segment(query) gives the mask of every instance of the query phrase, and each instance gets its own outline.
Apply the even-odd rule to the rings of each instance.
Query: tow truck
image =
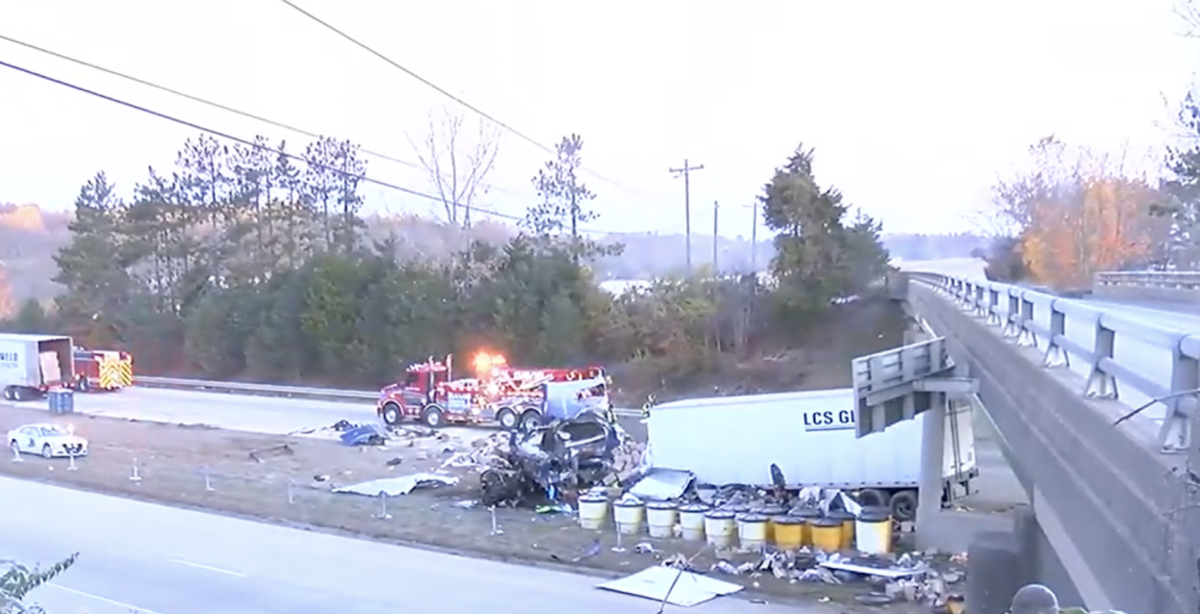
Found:
[[[473,362],[475,377],[453,379],[453,357],[449,355],[441,362],[433,358],[407,367],[405,379],[380,389],[376,412],[388,426],[395,426],[406,420],[416,420],[431,428],[437,428],[449,423],[474,425],[496,423],[506,429],[530,429],[544,424],[549,416],[567,416],[586,411],[604,412],[609,409],[608,378],[602,367],[533,369],[512,369],[502,355],[483,352],[476,355]]]

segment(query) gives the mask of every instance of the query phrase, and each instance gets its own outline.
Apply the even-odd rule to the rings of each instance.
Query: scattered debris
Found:
[[[333,489],[333,492],[365,495],[374,497],[382,495],[394,497],[408,494],[417,488],[445,485],[456,485],[459,481],[459,477],[433,473],[420,473],[406,476],[378,479]]]
[[[386,444],[388,438],[386,433],[382,427],[376,424],[354,425],[347,423],[347,427],[341,431],[340,439],[343,443],[350,446],[359,446],[368,445],[377,446]],[[341,425],[340,421],[337,425]]]
[[[683,570],[660,565],[656,565],[633,575],[600,584],[598,588],[646,598],[682,607],[691,607],[708,601],[720,596],[732,594],[743,590],[743,586],[710,578]]]
[[[294,455],[294,451],[288,443],[284,443],[269,447],[251,451],[247,454],[251,459],[259,463],[263,463],[265,458],[280,456],[287,456]]]
[[[652,469],[627,492],[645,500],[673,500],[681,498],[694,480],[694,476],[691,472],[685,471],[662,469]]]

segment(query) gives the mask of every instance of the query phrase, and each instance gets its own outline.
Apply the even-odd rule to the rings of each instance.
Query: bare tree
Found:
[[[436,194],[443,205],[448,223],[470,227],[472,209],[477,198],[485,196],[489,190],[486,180],[493,168],[498,150],[499,131],[481,117],[473,134],[469,134],[462,114],[444,107],[439,111],[429,113],[426,136],[419,146],[409,135],[409,142],[436,189]]]

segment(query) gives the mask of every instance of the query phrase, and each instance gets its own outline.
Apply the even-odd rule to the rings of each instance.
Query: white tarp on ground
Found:
[[[389,478],[383,478],[332,489],[336,493],[344,493],[357,494],[375,497],[382,495],[391,496],[399,496],[407,494],[420,486],[441,485],[455,485],[459,482],[459,477],[432,473],[420,473],[411,475]]]
[[[682,607],[691,607],[721,596],[732,594],[741,591],[744,587],[739,585],[664,566],[654,566],[633,575],[599,584],[598,588],[646,598]]]

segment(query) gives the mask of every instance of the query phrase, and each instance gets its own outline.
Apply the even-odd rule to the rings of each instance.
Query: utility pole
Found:
[[[752,228],[751,239],[752,243],[751,264],[752,273],[757,280],[757,255],[758,249],[757,240],[758,208],[757,204],[753,204],[749,206],[752,210]]]
[[[719,278],[718,257],[718,253],[719,205],[718,201],[714,201],[713,210],[713,226],[712,255],[713,271],[714,279]]]
[[[668,170],[677,177],[681,175],[684,179],[685,189],[685,227],[686,249],[686,267],[689,277],[692,271],[691,245],[690,236],[690,176],[691,172],[705,169],[702,164],[694,166],[690,165],[689,161],[685,158],[682,168],[673,168]]]

